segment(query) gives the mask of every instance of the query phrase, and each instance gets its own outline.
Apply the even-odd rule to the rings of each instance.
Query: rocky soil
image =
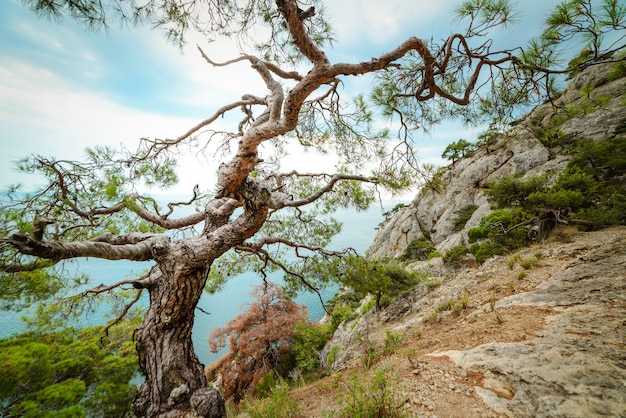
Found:
[[[333,375],[293,392],[307,408],[303,416],[312,417],[328,416],[341,406],[340,397],[350,387],[350,376],[355,374],[365,379],[376,369],[384,367],[392,383],[395,396],[413,417],[626,417],[626,226],[595,232],[578,232],[571,228],[559,229],[547,241],[506,257],[494,257],[481,266],[468,268],[458,272],[449,271],[435,262],[420,265],[436,274],[430,281],[397,299],[385,310],[366,314],[341,328],[332,340],[337,353]],[[390,334],[401,337],[401,344],[391,352],[381,354]],[[368,369],[363,364],[368,347],[377,347],[380,354]],[[449,301],[456,301],[451,309],[441,309]]]

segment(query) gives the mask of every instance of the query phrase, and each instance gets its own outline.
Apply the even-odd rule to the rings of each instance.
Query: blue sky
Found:
[[[113,24],[109,33],[91,33],[72,21],[57,22],[39,18],[16,0],[1,0],[0,5],[0,125],[2,132],[0,143],[0,188],[17,181],[31,185],[36,180],[18,175],[13,168],[15,159],[34,153],[66,159],[81,159],[85,147],[97,144],[135,148],[139,137],[175,137],[213,113],[215,109],[248,93],[266,95],[255,74],[244,64],[227,69],[210,68],[197,53],[194,43],[199,43],[214,59],[230,59],[240,54],[234,45],[226,41],[208,45],[200,38],[192,38],[187,48],[182,51],[167,43],[159,32],[145,28],[120,28]],[[329,55],[334,61],[358,61],[368,59],[394,47],[408,36],[444,38],[452,31],[452,11],[458,0],[388,0],[383,7],[377,0],[345,0],[330,3],[328,8],[337,32],[337,41]],[[522,44],[539,30],[543,18],[557,0],[526,0],[519,6],[521,22],[508,31],[499,33],[497,42]],[[471,134],[454,125],[446,125],[426,135],[418,149],[422,161],[443,163],[439,158],[446,144],[461,137],[472,139]],[[181,184],[173,192],[188,192],[197,182],[210,189],[213,174],[220,161],[187,159],[181,165]],[[311,155],[304,158],[295,156],[295,164],[314,163]],[[365,79],[356,79],[350,88],[366,88]]]

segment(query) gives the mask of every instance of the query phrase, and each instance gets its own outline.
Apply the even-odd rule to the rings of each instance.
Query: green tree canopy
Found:
[[[134,343],[128,338],[134,326],[139,324],[135,320],[114,328],[105,337],[102,327],[79,329],[66,329],[44,333],[30,332],[0,342],[2,376],[0,380],[0,415],[10,417],[77,417],[84,416],[95,417],[128,416],[135,389],[130,382],[138,371]]]

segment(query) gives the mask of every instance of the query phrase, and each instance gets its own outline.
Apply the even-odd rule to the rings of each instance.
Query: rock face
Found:
[[[368,252],[368,256],[386,258],[399,257],[412,240],[428,236],[440,251],[467,243],[467,231],[478,224],[491,210],[483,191],[489,182],[516,173],[532,176],[544,173],[559,173],[567,164],[570,157],[559,153],[560,149],[545,147],[539,138],[550,133],[575,139],[586,139],[599,140],[613,137],[626,118],[626,108],[623,97],[626,92],[624,78],[608,82],[607,77],[612,64],[605,64],[593,67],[578,75],[554,104],[545,104],[537,108],[526,118],[497,139],[495,143],[481,149],[451,165],[442,177],[439,192],[428,189],[422,190],[411,205],[399,211],[382,226]],[[457,212],[469,205],[477,205],[478,208],[462,230],[453,232]],[[561,109],[570,109],[567,120],[555,128],[555,120],[566,111]]]
[[[559,417],[626,416],[626,228],[596,233],[597,241],[576,242],[560,247],[557,254],[549,249],[548,257],[565,258],[563,262],[554,265],[549,278],[534,291],[517,294],[498,300],[495,309],[513,306],[524,306],[536,308],[554,307],[554,314],[548,318],[545,329],[538,332],[536,337],[521,342],[485,344],[467,351],[453,350],[431,354],[435,356],[446,356],[453,360],[458,366],[480,372],[485,376],[484,387],[476,387],[477,393],[493,408],[511,417]],[[497,388],[503,388],[511,392],[511,399],[498,395]],[[568,260],[566,254],[576,254],[575,258]]]
[[[412,402],[410,411],[418,416],[457,417],[626,417],[626,226],[592,232],[564,232],[539,245],[524,249],[508,257],[494,257],[481,266],[455,273],[446,270],[393,301],[391,305],[380,312],[371,311],[339,328],[325,352],[332,353],[333,370],[362,368],[363,360],[373,347],[383,352],[389,333],[403,336],[403,354],[380,359],[402,377],[399,386],[405,388],[403,395]],[[441,309],[449,301],[461,302],[458,311]],[[511,260],[535,260],[531,263],[511,263]]]

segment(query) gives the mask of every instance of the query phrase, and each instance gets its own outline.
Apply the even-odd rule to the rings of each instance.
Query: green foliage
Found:
[[[485,191],[486,197],[498,207],[501,208],[516,206],[525,206],[528,197],[531,193],[543,190],[548,180],[547,176],[538,176],[532,177],[526,180],[522,180],[520,173],[515,175],[506,177],[500,180],[489,183],[488,187]]]
[[[626,173],[626,137],[616,137],[601,142],[586,141],[582,142],[574,149],[575,157],[561,175],[553,188],[555,192],[567,190],[581,193],[584,199],[576,201],[577,205],[570,207],[574,212],[573,216],[593,223],[596,228],[626,223],[626,186],[622,178]]]
[[[339,352],[340,348],[338,345],[333,345],[335,346],[332,346],[327,356],[326,361],[328,365],[331,365],[336,361],[337,357],[337,353]]]
[[[626,223],[626,187],[622,179],[626,171],[626,138],[616,137],[597,142],[589,141],[580,141],[574,145],[572,151],[574,157],[551,186],[547,186],[547,176],[537,176],[522,180],[520,176],[511,176],[492,183],[486,193],[489,199],[499,207],[513,207],[512,210],[500,209],[482,219],[479,227],[468,230],[469,241],[474,243],[469,249],[480,263],[493,255],[503,254],[527,244],[528,238],[525,228],[515,228],[533,218],[533,213],[543,213],[547,211],[566,211],[570,218],[591,222],[596,228]]]
[[[419,238],[410,242],[404,251],[402,255],[400,255],[399,260],[403,261],[416,260],[427,260],[432,253],[436,251],[436,248],[432,242],[425,238]]]
[[[532,217],[529,213],[519,207],[511,210],[502,209],[497,210],[482,218],[479,226],[469,230],[468,235],[469,241],[475,243],[468,249],[480,264],[492,256],[505,254],[515,249],[526,245],[530,242],[525,228],[516,228],[515,226],[523,223]]]
[[[565,135],[559,126],[561,124],[567,120],[573,118],[579,114],[584,110],[580,107],[576,107],[566,106],[564,110],[554,115],[551,119],[551,125],[543,129],[538,133],[537,138],[545,147],[550,148],[566,145],[570,142],[572,136]]]
[[[68,281],[58,275],[50,269],[41,269],[39,270],[20,272],[12,274],[7,274],[0,272],[0,310],[13,310],[18,311],[33,305],[40,300],[49,298],[58,292]]]
[[[617,80],[621,78],[626,77],[626,61],[624,60],[625,56],[621,56],[622,60],[615,63],[612,67],[607,76],[607,81],[612,81]]]
[[[448,160],[452,161],[454,163],[460,159],[465,157],[471,154],[475,149],[475,145],[464,139],[459,139],[459,140],[448,145],[443,152],[441,157]]]
[[[422,188],[427,191],[431,191],[435,193],[440,193],[442,185],[443,177],[447,170],[447,167],[438,167],[431,165],[424,164],[424,168],[427,173],[426,177],[427,179]]]
[[[328,341],[331,333],[330,327],[316,324],[301,322],[296,325],[295,332],[295,341],[291,348],[291,352],[295,359],[297,368],[303,373],[312,372],[320,366],[318,354]]]
[[[460,316],[462,312],[466,309],[469,303],[469,296],[465,288],[464,294],[461,298],[457,299],[451,299],[441,303],[435,309],[435,313],[439,313],[447,311],[451,311],[456,316]]]
[[[104,336],[102,327],[85,328],[80,330],[68,329],[43,334],[31,332],[0,341],[1,360],[0,367],[4,372],[0,381],[0,402],[3,406],[3,416],[46,417],[73,417],[88,416],[93,417],[128,416],[135,388],[129,382],[138,371],[135,349],[130,337],[132,330],[138,323],[127,322],[110,330],[109,337]]]
[[[343,305],[339,305],[334,307],[331,313],[331,328],[336,329],[343,322],[350,319],[357,308],[355,306]]]
[[[496,184],[489,192],[494,201],[503,204],[510,202],[517,202],[528,210],[536,208],[555,210],[567,208],[575,218],[591,221],[598,227],[624,222],[624,202],[626,198],[626,190],[620,178],[626,171],[626,138],[616,137],[599,142],[585,141],[577,143],[572,151],[575,156],[551,187],[531,187],[544,184],[544,178],[531,178],[524,182],[514,178],[507,178]]]
[[[364,295],[368,293],[374,294],[376,299],[376,308],[381,309],[380,298],[384,295],[391,297],[396,296],[401,292],[410,288],[419,282],[420,278],[416,273],[406,270],[403,265],[396,261],[385,261],[377,259],[367,259],[359,257],[350,257],[343,266],[340,279],[344,285],[352,288],[358,293]]]
[[[611,56],[616,50],[611,50],[615,45],[606,39],[609,32],[624,30],[626,22],[626,7],[616,0],[603,0],[599,1],[585,0],[564,0],[556,6],[546,20],[546,25],[541,38],[544,44],[543,56],[551,54],[556,61],[562,52],[564,43],[576,40],[579,44],[579,54],[569,62],[568,68],[570,78],[593,62]]]
[[[331,416],[341,418],[394,418],[409,417],[408,412],[405,408],[404,403],[404,399],[397,394],[394,390],[391,379],[393,376],[387,368],[383,367],[375,371],[370,379],[365,379],[355,374],[347,385],[347,392],[342,394],[339,400],[343,405],[339,411]]]
[[[539,208],[549,208],[553,209],[570,208],[576,210],[590,203],[588,199],[584,194],[583,191],[577,190],[551,188],[546,191],[533,193],[528,196],[527,204]]]
[[[476,259],[478,263],[482,263],[488,259],[495,255],[502,255],[507,253],[507,249],[491,241],[487,241],[482,243],[476,243],[471,246],[469,250]]]
[[[466,247],[461,246],[458,246],[447,249],[443,256],[443,260],[446,265],[458,267],[465,262],[468,251]]]
[[[468,237],[469,243],[473,243],[480,240],[485,239],[488,237],[490,231],[490,227],[487,225],[480,225],[482,226],[475,227],[468,230]]]
[[[269,417],[282,418],[293,418],[301,416],[302,407],[297,400],[289,397],[290,389],[288,385],[282,383],[272,387],[269,392],[268,396],[263,399],[257,400],[250,398],[246,398],[241,404],[241,411],[246,413],[252,418],[265,418]]]
[[[393,331],[385,330],[386,336],[384,342],[383,354],[393,354],[397,352],[401,345],[402,341],[404,337],[402,334],[391,332]]]
[[[272,391],[272,389],[276,387],[279,383],[274,373],[270,372],[262,376],[261,380],[256,386],[256,393],[258,398],[264,398],[270,395]]]
[[[461,231],[472,216],[474,212],[478,209],[478,205],[471,204],[464,207],[455,213],[457,216],[454,221],[454,227],[452,231],[457,232]]]
[[[476,145],[478,147],[488,147],[496,143],[500,134],[500,132],[496,129],[488,129],[478,135]]]

